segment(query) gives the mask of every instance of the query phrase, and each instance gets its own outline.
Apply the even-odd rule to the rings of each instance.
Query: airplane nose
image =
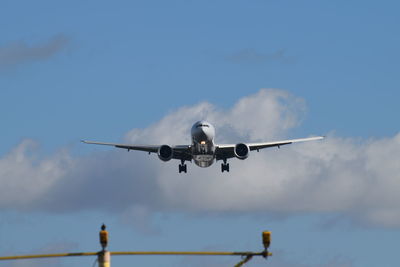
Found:
[[[207,136],[205,131],[203,130],[205,129],[199,128],[196,135],[196,139],[199,141],[205,141],[207,140]]]
[[[197,142],[205,141],[209,141],[210,137],[208,131],[202,127],[201,128],[197,128],[195,132],[194,133],[194,137]]]
[[[191,134],[194,141],[201,143],[203,141],[208,142],[213,140],[215,133],[215,131],[211,124],[205,123],[207,122],[196,122],[198,123],[194,124],[191,130]]]

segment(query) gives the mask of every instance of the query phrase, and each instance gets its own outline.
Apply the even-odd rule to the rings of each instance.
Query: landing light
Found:
[[[108,244],[108,231],[106,231],[106,227],[104,223],[101,228],[101,231],[99,232],[100,242],[104,252],[104,250],[105,250]]]
[[[269,231],[265,231],[262,233],[262,237],[264,248],[267,250],[269,248],[271,241],[271,232]]]
[[[201,145],[205,145],[206,143],[206,141],[201,141],[200,143]]]

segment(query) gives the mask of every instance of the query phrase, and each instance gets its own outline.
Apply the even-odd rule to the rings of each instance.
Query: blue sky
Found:
[[[398,2],[392,1],[259,1],[67,1],[2,1],[0,11],[0,118],[2,123],[0,145],[0,178],[4,186],[1,193],[0,250],[3,254],[98,250],[97,231],[102,222],[108,224],[112,233],[112,250],[176,249],[260,250],[260,232],[269,228],[273,233],[272,250],[277,253],[270,260],[274,266],[393,266],[397,261],[394,250],[395,241],[399,239],[400,211],[397,207],[400,184],[398,161],[400,145],[398,118],[400,44]],[[78,140],[87,139],[115,142],[188,142],[190,126],[204,116],[216,126],[218,142],[252,141],[301,137],[320,134],[328,135],[327,141],[252,154],[247,161],[231,160],[231,174],[219,174],[219,163],[205,170],[189,164],[187,176],[177,175],[177,162],[161,163],[156,156],[83,145]],[[142,266],[201,266],[232,266],[237,259],[172,258],[122,258],[113,260],[113,266],[124,266],[138,261]],[[52,266],[79,266],[92,264],[93,258],[40,262]],[[265,266],[263,261],[253,260],[248,266]],[[25,262],[15,266],[33,266],[33,262]],[[8,261],[0,266],[11,266]]]

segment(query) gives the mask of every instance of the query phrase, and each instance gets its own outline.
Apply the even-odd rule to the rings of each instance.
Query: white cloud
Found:
[[[145,129],[135,129],[129,132],[126,136],[126,141],[137,143],[146,143],[150,142],[155,143],[171,143],[176,144],[184,142],[186,143],[190,142],[190,129],[194,122],[204,118],[217,127],[217,142],[229,142],[242,140],[246,138],[253,141],[278,138],[287,134],[288,130],[299,125],[305,113],[306,109],[305,103],[303,99],[296,97],[285,91],[274,89],[263,89],[256,94],[240,99],[230,110],[223,110],[209,103],[204,102],[191,107],[185,106],[168,115],[155,124]]]
[[[41,198],[55,183],[65,176],[68,171],[68,167],[71,160],[67,154],[63,152],[46,159],[37,159],[34,154],[36,152],[35,148],[36,144],[31,140],[24,140],[8,154],[0,159],[0,177],[1,181],[0,208],[7,208],[17,206],[22,207],[31,205],[33,200]]]
[[[285,146],[280,149],[266,149],[259,153],[253,152],[246,161],[231,159],[231,173],[220,173],[219,164],[203,169],[188,163],[188,174],[177,174],[178,161],[162,162],[155,156],[140,152],[129,152],[110,148],[109,152],[97,152],[89,156],[73,157],[63,151],[44,159],[33,158],[35,150],[28,150],[28,140],[0,159],[0,180],[3,185],[0,189],[0,208],[63,212],[86,209],[102,209],[124,213],[126,218],[130,211],[147,216],[155,211],[212,212],[252,212],[287,215],[303,213],[338,213],[360,222],[400,228],[400,209],[397,204],[400,200],[400,165],[398,161],[400,154],[400,134],[393,137],[376,140],[357,140],[330,135],[326,140]],[[273,140],[289,136],[290,130],[299,125],[304,115],[305,105],[303,100],[281,90],[268,89],[242,99],[229,110],[223,110],[209,103],[203,103],[178,109],[146,129],[134,129],[126,134],[126,141],[137,143],[176,144],[188,143],[190,126],[198,119],[207,119],[217,127],[217,142]]]

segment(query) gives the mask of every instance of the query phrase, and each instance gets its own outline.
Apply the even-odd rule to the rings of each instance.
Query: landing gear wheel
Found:
[[[221,166],[221,172],[227,171],[228,173],[229,171],[229,163],[222,163]]]
[[[179,164],[179,173],[183,172],[186,173],[187,173],[187,165],[185,164]]]

